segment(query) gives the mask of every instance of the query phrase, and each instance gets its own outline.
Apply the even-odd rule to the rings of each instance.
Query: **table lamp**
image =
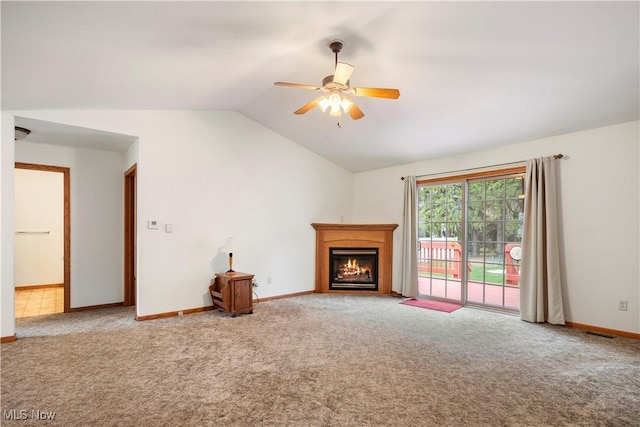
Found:
[[[227,241],[221,251],[228,254],[229,264],[229,270],[226,272],[230,274],[235,273],[233,269],[233,254],[232,243],[232,239],[230,236],[227,240]]]

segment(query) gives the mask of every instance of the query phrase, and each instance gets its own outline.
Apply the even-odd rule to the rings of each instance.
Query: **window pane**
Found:
[[[431,202],[434,203],[441,203],[445,202],[446,198],[446,190],[445,186],[434,186],[436,187],[431,187],[431,198],[432,196]]]
[[[503,242],[503,222],[487,222],[486,227],[486,231],[485,238],[487,242]]]
[[[418,189],[419,193],[419,201],[423,202],[425,204],[429,204],[431,201],[431,187],[421,187]]]
[[[468,184],[468,197],[469,201],[484,200],[484,181],[480,182],[472,182]]]
[[[426,238],[430,236],[430,224],[422,222],[418,222],[418,238],[423,239],[421,238]]]
[[[486,262],[496,262],[500,261],[500,248],[499,244],[495,243],[488,242],[484,244],[484,254]]]
[[[457,261],[453,261],[449,260],[447,264],[447,276],[451,278],[459,279],[462,277],[461,264],[461,263]]]
[[[447,219],[449,221],[454,221],[458,222],[461,221],[462,212],[461,211],[461,206],[459,202],[457,203],[449,203],[446,205]]]
[[[487,201],[486,210],[486,218],[488,221],[503,220],[503,200],[497,200],[495,201]]]
[[[485,280],[487,283],[498,284],[502,284],[504,280],[504,270],[502,264],[492,263],[487,263],[485,266]]]
[[[467,247],[468,251],[469,261],[476,260],[480,257],[482,256],[482,252],[480,251],[482,244],[478,242],[467,242]]]
[[[431,216],[430,220],[435,222],[444,221],[446,220],[446,205],[442,204],[433,204],[431,207],[430,212]]]
[[[468,221],[480,221],[484,220],[484,201],[478,201],[474,202],[468,202]]]
[[[522,228],[523,226],[521,222],[517,221],[509,221],[505,223],[505,242],[518,242],[518,243],[522,241]]]
[[[516,198],[524,194],[524,179],[520,178],[521,179],[515,178],[507,178],[506,181],[506,198]]]
[[[434,222],[432,228],[433,226],[432,233],[432,238],[441,238],[446,237],[446,224],[442,222],[438,222],[436,223]]]
[[[468,237],[468,241],[479,242],[484,240],[484,222],[469,222],[467,227],[468,231],[467,233]]]
[[[462,230],[460,222],[448,222],[446,225],[448,232],[447,238],[448,236],[449,240],[452,240],[458,242],[462,240],[460,234]]]
[[[427,205],[427,206],[422,207],[419,209],[418,218],[419,221],[427,222],[431,221],[432,217],[431,212],[432,212],[431,207]]]
[[[460,202],[462,198],[462,188],[461,184],[451,184],[447,186],[447,201],[450,202]]]
[[[493,244],[479,242],[477,245],[479,260],[480,261],[482,261],[484,257],[485,258],[491,258],[493,251],[495,245]]]
[[[486,200],[495,199],[503,199],[505,194],[504,183],[504,179],[499,179],[495,180],[486,180]]]
[[[524,200],[520,199],[510,199],[505,201],[505,220],[522,220],[522,213],[524,210]]]

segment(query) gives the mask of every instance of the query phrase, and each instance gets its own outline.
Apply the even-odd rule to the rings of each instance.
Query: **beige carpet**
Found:
[[[622,338],[608,339],[569,328],[530,324],[508,315],[464,308],[448,314],[399,304],[400,299],[391,297],[315,294],[257,304],[253,314],[232,318],[218,311],[136,323],[132,309],[121,308],[21,319],[17,321],[18,342],[1,345],[1,425],[128,426],[637,426],[640,419],[640,341]],[[35,421],[32,411],[56,412],[54,421]],[[28,415],[25,420],[13,421],[6,418],[22,412]]]

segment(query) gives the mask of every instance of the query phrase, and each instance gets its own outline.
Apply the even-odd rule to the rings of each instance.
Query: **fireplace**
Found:
[[[329,290],[355,290],[378,291],[378,248],[330,248],[329,276],[331,279],[329,285]]]
[[[371,294],[391,294],[392,286],[393,232],[398,224],[345,224],[311,223],[316,231],[316,247],[315,292],[322,293],[340,293],[366,295]],[[357,281],[365,283],[344,282],[344,280],[333,281],[335,270],[334,263],[331,259],[331,249],[376,251],[376,267],[364,268]],[[346,256],[347,270],[349,267],[348,261],[351,254],[351,260],[354,254],[342,253],[337,256]],[[374,279],[366,280],[366,269],[371,276],[375,275]],[[367,261],[360,260],[357,265],[362,268]],[[364,255],[371,256],[372,252]],[[342,261],[343,266],[346,261]],[[350,268],[354,268],[352,263]]]

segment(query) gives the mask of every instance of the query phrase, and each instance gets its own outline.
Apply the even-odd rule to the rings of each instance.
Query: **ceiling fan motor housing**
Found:
[[[343,45],[342,41],[338,40],[335,40],[329,44],[329,46],[332,52],[337,54],[338,53],[340,52],[343,47]]]
[[[322,89],[325,90],[337,89],[344,90],[348,89],[350,86],[350,80],[346,81],[346,85],[342,85],[338,83],[334,82],[334,75],[329,75],[324,78],[322,82]]]

